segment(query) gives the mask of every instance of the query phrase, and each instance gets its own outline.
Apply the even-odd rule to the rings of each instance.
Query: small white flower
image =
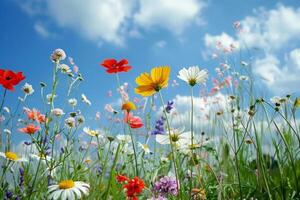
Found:
[[[83,94],[81,96],[82,102],[87,104],[87,105],[91,106],[91,104],[90,100],[88,100],[86,96]]]
[[[248,66],[249,64],[247,62],[243,61],[241,61],[241,65],[244,66]]]
[[[242,75],[238,78],[240,78],[240,80],[244,81],[248,81],[249,79],[249,77],[247,76]]]
[[[56,116],[59,117],[65,114],[62,109],[58,108],[55,108],[51,110],[51,113]]]
[[[72,98],[68,100],[69,104],[73,107],[75,107],[77,104],[77,100],[74,98]]]
[[[47,155],[41,154],[38,155],[34,154],[30,154],[30,157],[39,161],[40,160],[44,162],[45,164],[46,161],[50,161],[51,159],[51,157]]]
[[[67,65],[65,64],[61,64],[59,67],[59,68],[61,71],[61,72],[65,74],[70,73],[72,72],[71,68]]]
[[[288,101],[289,100],[285,97],[273,96],[275,97],[270,98],[270,101],[274,104],[278,103],[279,104],[284,103]]]
[[[208,77],[208,73],[207,70],[199,70],[201,69],[197,66],[194,66],[190,67],[188,69],[184,68],[179,71],[179,75],[177,77],[182,80],[186,82],[191,86],[193,86],[197,84],[205,84],[206,81]]]
[[[83,130],[85,133],[91,136],[95,136],[99,135],[100,131],[98,130],[93,130],[88,127],[84,127]]]
[[[120,134],[116,136],[117,140],[118,140],[122,143],[128,143],[132,140],[131,139],[130,135],[122,135]]]
[[[3,110],[7,112],[9,114],[10,113],[10,109],[7,107],[3,107]]]
[[[27,95],[29,95],[33,94],[34,90],[32,86],[33,85],[31,85],[27,83],[25,83],[25,84],[22,88],[23,92]]]
[[[59,183],[48,187],[48,199],[51,200],[70,200],[81,199],[84,195],[88,195],[90,187],[89,184],[79,181],[68,180],[64,180]]]
[[[6,152],[0,152],[0,156],[7,159],[7,160],[15,162],[22,162],[27,161],[26,159],[18,156],[15,152],[8,151]]]
[[[11,133],[12,132],[8,129],[5,129],[3,130],[5,134],[10,135]]]
[[[53,99],[57,97],[57,95],[53,95],[52,97],[52,94],[48,94],[46,95],[47,103],[50,104],[52,100]]]
[[[65,59],[66,58],[66,54],[65,54],[64,50],[60,49],[56,49],[52,52],[51,56],[51,60],[55,62],[58,62]]]
[[[70,118],[65,119],[65,124],[70,128],[71,128],[75,127],[76,123],[75,119],[72,117],[68,117]]]
[[[138,146],[142,148],[145,153],[147,154],[151,152],[147,144],[143,144],[139,142],[138,141]]]

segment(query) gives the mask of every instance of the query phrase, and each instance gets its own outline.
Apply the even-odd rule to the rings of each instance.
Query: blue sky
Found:
[[[148,71],[153,67],[159,65],[170,65],[172,69],[172,76],[171,80],[176,78],[176,74],[181,67],[196,65],[206,68],[212,73],[219,63],[215,60],[210,59],[210,54],[215,51],[215,41],[219,40],[226,44],[231,41],[241,44],[246,42],[250,50],[256,52],[257,56],[252,59],[253,67],[253,72],[264,79],[258,80],[262,88],[267,88],[263,93],[273,94],[295,93],[299,87],[300,61],[299,37],[300,33],[300,2],[296,0],[274,1],[251,0],[247,1],[185,0],[92,0],[88,1],[72,0],[2,0],[0,4],[0,42],[1,46],[0,63],[1,68],[23,71],[26,77],[26,81],[34,86],[36,93],[29,101],[29,107],[39,105],[38,93],[40,80],[50,84],[52,69],[52,64],[48,57],[55,48],[63,48],[69,56],[73,57],[85,79],[84,83],[80,87],[80,91],[86,94],[93,104],[91,108],[85,108],[88,113],[92,113],[96,110],[102,111],[104,104],[112,101],[106,97],[107,90],[114,90],[116,83],[112,77],[106,74],[99,64],[104,58],[127,58],[133,67],[132,71],[121,75],[121,82],[129,82],[132,89],[135,85],[133,79],[141,72]],[[168,98],[173,98],[178,92],[182,95],[188,95],[185,85],[181,84],[178,88],[168,88]],[[242,36],[237,35],[232,27],[232,23],[239,20],[248,32]],[[19,85],[16,92],[8,94],[7,106],[13,107],[16,102],[17,96],[21,94]],[[249,58],[243,57],[249,62]]]

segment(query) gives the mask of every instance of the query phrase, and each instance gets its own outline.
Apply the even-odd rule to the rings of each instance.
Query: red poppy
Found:
[[[19,129],[19,131],[30,135],[35,133],[36,131],[40,130],[40,127],[38,126],[33,125],[35,124],[28,124],[27,126]]]
[[[137,194],[138,195],[142,192],[145,187],[144,181],[138,177],[134,177],[133,179],[129,179],[129,178],[123,175],[118,175],[117,177],[117,181],[122,183],[125,182],[125,184],[123,186],[124,190],[125,188],[127,199],[130,200],[138,200]]]
[[[125,189],[126,189],[126,195],[128,199],[132,200],[136,200],[138,199],[137,195],[138,195],[142,192],[145,187],[144,181],[142,180],[138,177],[134,177],[134,178],[128,181],[129,182],[122,187]]]
[[[117,175],[117,177],[116,178],[119,183],[124,182],[129,180],[129,178],[124,175]]]
[[[100,64],[104,67],[107,68],[106,72],[110,74],[114,73],[123,72],[128,72],[132,67],[128,65],[128,60],[124,59],[122,59],[122,60],[118,62],[117,60],[113,59],[106,59]]]
[[[128,123],[130,127],[134,129],[137,128],[141,128],[143,125],[143,123],[140,117],[134,116],[130,113],[129,114],[126,110],[125,113],[124,119],[125,123]]]
[[[0,69],[0,84],[5,88],[12,91],[14,90],[14,86],[18,84],[23,80],[25,79],[22,72],[16,72],[16,73],[10,70],[8,70]]]
[[[44,123],[46,120],[45,115],[42,115],[38,110],[34,109],[31,110],[27,108],[26,107],[25,111],[27,115],[28,119],[35,121],[38,121],[40,123]]]

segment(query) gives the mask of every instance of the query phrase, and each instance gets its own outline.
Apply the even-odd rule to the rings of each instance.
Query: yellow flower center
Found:
[[[127,102],[125,102],[122,106],[122,110],[127,110],[128,112],[132,110],[136,110],[136,107],[134,103],[129,101]]]
[[[171,138],[172,142],[177,142],[179,139],[179,135],[175,134],[171,134]]]
[[[6,152],[5,155],[7,159],[14,161],[18,160],[19,158],[17,154],[13,152]]]
[[[61,181],[59,184],[59,189],[69,189],[74,187],[75,185],[74,181],[70,180],[63,180],[65,181]]]
[[[39,155],[40,159],[42,159],[42,160],[46,159],[46,158],[45,154],[41,153]]]
[[[196,83],[196,79],[193,78],[189,80],[189,85],[192,86],[196,85],[197,81]]]

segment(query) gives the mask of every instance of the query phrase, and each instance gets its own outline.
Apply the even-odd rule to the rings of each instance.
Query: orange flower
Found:
[[[151,74],[147,73],[143,73],[139,76],[135,80],[138,87],[135,88],[135,92],[143,96],[150,96],[161,90],[163,88],[167,87],[168,85],[169,76],[170,72],[170,67],[166,66],[162,67],[158,67],[154,68],[151,70]]]
[[[125,111],[130,112],[132,110],[136,110],[136,107],[134,103],[129,101],[125,102],[122,106],[122,110],[127,110]]]
[[[26,108],[25,111],[27,115],[28,119],[35,121],[39,121],[40,123],[44,123],[46,120],[45,115],[42,115],[38,110],[34,109],[31,110]]]
[[[27,126],[22,128],[18,129],[19,131],[27,134],[31,134],[30,135],[35,133],[36,131],[40,130],[40,127],[38,126],[33,125],[35,124],[28,124]]]

